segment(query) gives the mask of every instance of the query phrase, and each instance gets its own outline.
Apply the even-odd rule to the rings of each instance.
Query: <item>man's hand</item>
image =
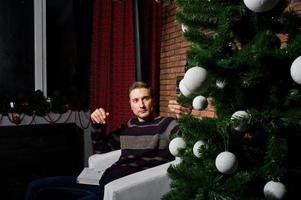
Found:
[[[168,107],[172,113],[173,112],[176,116],[177,118],[181,118],[179,117],[186,115],[190,115],[192,111],[192,106],[183,106],[179,104],[178,104],[176,100],[170,100],[169,103]]]
[[[97,123],[104,124],[106,123],[106,119],[109,114],[108,112],[104,112],[106,111],[102,108],[99,108],[94,111],[93,112],[91,115],[91,119],[93,123]]]

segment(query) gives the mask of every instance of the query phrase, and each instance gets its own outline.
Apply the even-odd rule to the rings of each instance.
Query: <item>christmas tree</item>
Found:
[[[183,132],[181,136],[173,139],[170,144],[170,152],[181,161],[169,168],[168,173],[171,178],[171,191],[162,198],[168,200],[246,200],[269,199],[287,199],[290,191],[288,176],[288,138],[297,137],[301,132],[301,46],[300,19],[288,1],[279,0],[177,0],[177,20],[182,26],[185,38],[191,44],[187,53],[188,69],[180,83],[180,90],[183,95],[177,99],[182,104],[191,103],[194,108],[200,110],[205,108],[210,97],[216,112],[216,118],[205,118],[199,119],[192,116],[187,116],[180,118],[179,122]]]

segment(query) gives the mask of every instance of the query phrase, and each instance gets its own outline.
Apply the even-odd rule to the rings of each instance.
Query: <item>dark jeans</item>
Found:
[[[26,200],[64,200],[100,200],[102,191],[101,192],[101,187],[92,185],[88,185],[80,184],[76,183],[76,177],[68,176],[58,176],[54,177],[47,177],[38,179],[31,182],[28,186],[26,193]]]
[[[103,175],[100,181],[100,186],[91,185],[79,184],[75,181],[77,177],[69,176],[63,176],[47,177],[38,179],[31,182],[27,187],[26,196],[25,200],[102,200],[104,192],[104,186],[108,183],[123,176],[125,176],[116,171],[106,171]]]

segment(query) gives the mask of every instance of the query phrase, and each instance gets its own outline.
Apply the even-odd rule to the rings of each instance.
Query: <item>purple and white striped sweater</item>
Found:
[[[174,134],[178,135],[180,131],[179,126],[177,122],[174,118],[168,117],[161,117],[156,119],[148,121],[140,122],[136,119],[129,120],[127,124],[120,133],[120,137],[121,155],[118,161],[111,166],[107,171],[116,170],[124,176],[130,174],[165,163],[170,161],[175,158],[170,154],[168,147],[170,140],[170,135]]]

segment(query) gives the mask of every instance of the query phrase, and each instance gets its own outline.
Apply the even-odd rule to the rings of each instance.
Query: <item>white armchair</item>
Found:
[[[113,181],[109,183],[105,186],[104,200],[160,200],[162,196],[170,190],[170,181],[167,175],[167,168],[175,161],[164,164],[148,169],[126,176]],[[107,153],[101,154],[95,154],[89,157],[88,163],[90,168],[98,169],[99,170],[103,170],[107,168],[117,161],[122,151],[118,150]]]

